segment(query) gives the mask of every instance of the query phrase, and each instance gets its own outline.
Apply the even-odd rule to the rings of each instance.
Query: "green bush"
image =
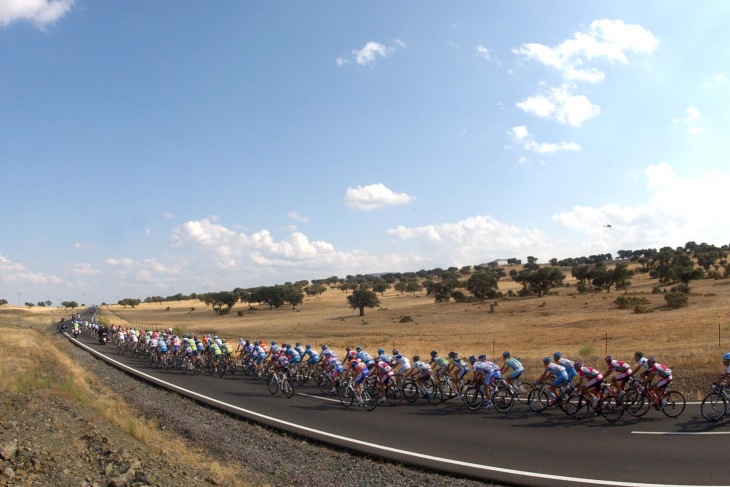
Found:
[[[674,291],[668,293],[664,296],[667,303],[669,307],[673,309],[677,309],[688,306],[688,294],[683,292]]]
[[[618,297],[614,300],[614,304],[616,304],[619,309],[629,309],[637,306],[650,304],[650,301],[648,299],[644,298],[629,296],[625,296],[623,295]]]

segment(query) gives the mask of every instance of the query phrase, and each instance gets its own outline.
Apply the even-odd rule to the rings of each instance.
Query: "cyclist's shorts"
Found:
[[[663,378],[656,384],[656,388],[664,388],[669,384],[672,382],[673,378],[671,375],[667,378]]]
[[[625,380],[629,378],[633,373],[632,369],[628,368],[625,372],[616,375],[616,380]]]
[[[514,371],[508,376],[508,377],[513,380],[518,378],[524,373],[524,369],[519,369]]]
[[[319,362],[319,359],[314,357],[310,357],[308,361],[307,362],[308,364],[315,365]]]
[[[354,382],[358,384],[362,383],[369,375],[369,372],[366,370],[362,370],[360,374],[356,377]]]
[[[557,376],[556,377],[553,383],[553,386],[559,387],[561,385],[569,381],[567,372],[563,371]]]
[[[501,378],[502,376],[500,371],[499,370],[495,370],[485,375],[484,383],[487,384],[491,385],[495,380]]]

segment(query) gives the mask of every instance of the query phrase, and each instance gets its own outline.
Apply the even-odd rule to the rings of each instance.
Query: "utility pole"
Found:
[[[20,306],[20,300],[22,293],[20,292],[16,292],[18,299],[18,306]]]

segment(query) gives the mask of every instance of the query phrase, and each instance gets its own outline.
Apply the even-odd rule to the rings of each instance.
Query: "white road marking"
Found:
[[[716,435],[726,435],[730,434],[730,431],[714,432],[659,432],[637,431],[632,431],[631,434],[656,435]]]
[[[478,464],[398,449],[342,436],[324,431],[296,424],[239,407],[181,387],[144,373],[115,360],[102,354],[64,333],[66,337],[93,354],[139,376],[145,377],[156,383],[163,384],[170,389],[184,392],[189,395],[203,399],[212,404],[218,404],[256,418],[260,418],[270,422],[344,442],[360,445],[375,450],[450,465],[454,465],[479,470],[496,472],[510,475],[568,482],[623,487],[698,487],[698,485],[684,484],[660,484],[614,481],[571,477],[539,473]],[[702,486],[706,487],[730,487],[730,486]]]

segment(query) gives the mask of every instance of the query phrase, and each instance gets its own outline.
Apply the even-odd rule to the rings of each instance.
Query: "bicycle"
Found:
[[[438,384],[434,382],[433,378],[429,379],[428,385],[424,386],[420,385],[415,378],[410,378],[402,383],[401,389],[403,397],[408,403],[413,403],[420,397],[426,398],[429,403],[433,405],[437,405],[444,401],[444,391]]]
[[[727,404],[730,400],[725,385],[720,385],[712,384],[711,391],[702,401],[701,406],[701,413],[704,419],[710,422],[716,422],[723,418],[727,411]]]
[[[560,393],[558,398],[553,394],[549,383],[539,383],[533,385],[533,389],[528,396],[528,406],[533,412],[541,413],[551,406],[556,406],[567,412],[569,402],[578,399],[578,394],[573,385],[564,383],[559,387]]]
[[[491,397],[492,406],[499,412],[503,413],[507,413],[511,411],[514,405],[514,396],[507,382],[503,378],[499,378],[491,382],[488,386],[484,384],[471,385],[466,388],[463,395],[463,400],[464,404],[469,410],[476,411],[484,407],[484,403],[486,395],[484,391],[487,386]]]
[[[287,399],[290,399],[294,394],[294,390],[288,377],[285,369],[282,369],[280,374],[276,369],[272,371],[267,380],[267,387],[271,395],[275,395],[280,390]]]
[[[623,415],[625,408],[622,402],[616,393],[612,391],[610,385],[603,383],[601,389],[598,393],[598,397],[595,403],[589,394],[581,393],[577,400],[570,400],[566,405],[566,413],[575,419],[583,419],[588,413],[590,409],[593,409],[596,415],[602,415],[607,421],[612,422],[618,421]]]
[[[361,389],[361,393],[358,395],[352,378],[347,378],[338,391],[338,397],[343,406],[347,407],[351,406],[356,397],[358,400],[358,404],[362,406],[366,411],[370,412],[377,407],[378,389],[367,386],[363,383]]]
[[[686,404],[683,394],[675,390],[664,390],[661,398],[657,397],[650,383],[647,387],[637,381],[632,384],[632,388],[623,396],[623,401],[629,414],[635,417],[640,417],[646,414],[650,407],[654,406],[657,411],[662,411],[667,417],[676,418],[684,411]]]

